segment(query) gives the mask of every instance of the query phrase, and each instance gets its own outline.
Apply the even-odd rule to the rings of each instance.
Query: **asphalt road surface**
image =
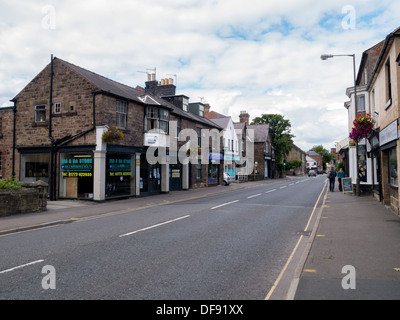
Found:
[[[289,182],[280,181],[260,187],[231,192],[194,200],[185,201],[116,215],[99,217],[65,225],[34,230],[0,237],[0,299],[97,299],[196,300],[263,300],[274,286],[299,240],[299,235],[306,227],[314,210],[326,180],[325,176],[311,177],[298,177]]]

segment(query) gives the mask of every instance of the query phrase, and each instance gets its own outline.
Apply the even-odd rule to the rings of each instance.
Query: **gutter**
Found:
[[[367,89],[369,91],[373,82],[375,81],[379,68],[380,70],[381,64],[382,62],[387,50],[391,45],[396,37],[400,37],[400,34],[396,33],[400,30],[398,28],[397,30],[389,34],[386,38],[380,54],[375,66],[374,70],[371,76],[371,78],[368,84]]]

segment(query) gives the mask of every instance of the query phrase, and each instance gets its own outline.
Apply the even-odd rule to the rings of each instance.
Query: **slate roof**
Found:
[[[186,112],[165,100],[159,97],[148,94],[143,91],[115,81],[78,66],[56,57],[53,59],[59,61],[86,79],[98,88],[98,89],[106,94],[110,94],[145,105],[158,105],[170,110],[170,112],[178,116],[222,130],[223,129],[208,119]]]
[[[263,142],[267,141],[269,130],[269,124],[257,124],[253,125],[247,125],[247,130],[252,129],[254,130],[254,142]]]
[[[189,112],[186,112],[165,100],[159,97],[145,93],[141,90],[131,87],[107,78],[58,58],[54,59],[58,59],[82,76],[95,85],[101,90],[107,93],[110,93],[142,104],[151,105],[160,105],[170,110],[174,114],[181,117],[213,127],[221,130],[222,128],[217,125],[208,119],[196,115]]]

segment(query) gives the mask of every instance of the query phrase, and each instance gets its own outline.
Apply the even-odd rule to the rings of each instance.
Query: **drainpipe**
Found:
[[[49,193],[50,199],[51,201],[55,200],[55,193],[54,164],[54,159],[55,143],[54,139],[52,135],[52,116],[53,94],[53,79],[54,75],[53,68],[53,55],[51,55],[51,63],[50,84],[49,109],[49,131],[48,136],[51,142],[50,159],[49,181]]]

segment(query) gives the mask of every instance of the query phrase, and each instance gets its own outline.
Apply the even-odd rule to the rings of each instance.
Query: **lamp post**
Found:
[[[332,58],[336,56],[343,56],[352,57],[353,59],[353,67],[354,81],[355,109],[355,120],[357,117],[357,87],[356,80],[357,82],[356,75],[356,71],[355,54],[346,54],[338,55],[326,54],[322,54],[321,56],[321,60],[326,60],[330,58]],[[358,141],[356,141],[356,166],[357,170],[356,185],[356,195],[360,197],[360,185],[359,168],[358,147]]]

